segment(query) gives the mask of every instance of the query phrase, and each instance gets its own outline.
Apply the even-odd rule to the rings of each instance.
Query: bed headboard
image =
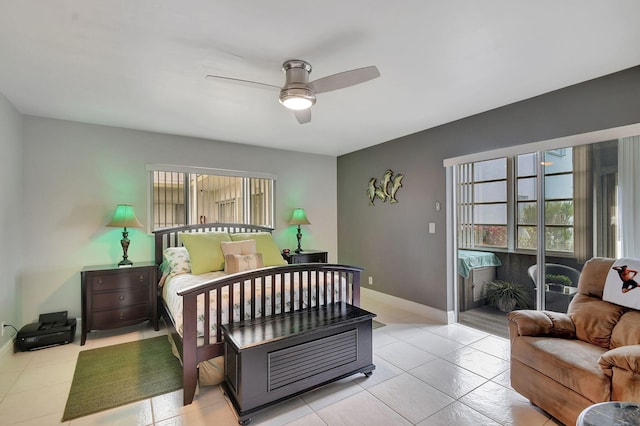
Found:
[[[159,266],[163,260],[163,250],[168,247],[175,247],[181,244],[178,237],[180,233],[189,232],[223,232],[234,233],[257,232],[272,232],[273,228],[258,225],[226,223],[211,223],[207,224],[197,224],[161,229],[153,231],[155,235],[155,261]]]

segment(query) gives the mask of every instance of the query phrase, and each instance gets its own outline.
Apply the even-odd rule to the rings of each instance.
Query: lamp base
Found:
[[[301,246],[301,242],[302,236],[301,229],[300,225],[298,225],[297,230],[297,247],[295,251],[296,253],[300,253],[302,250]]]
[[[124,229],[123,234],[122,232],[123,237],[121,241],[121,245],[123,250],[123,258],[118,264],[119,267],[128,267],[132,266],[132,262],[128,259],[128,249],[130,244],[130,240],[128,238],[128,233],[126,227],[124,227]]]
[[[124,259],[118,263],[118,267],[130,267],[132,266],[132,262],[131,261],[127,259]]]

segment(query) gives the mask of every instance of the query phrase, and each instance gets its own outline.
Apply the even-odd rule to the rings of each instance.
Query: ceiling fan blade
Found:
[[[304,110],[296,110],[295,109],[294,114],[297,120],[300,124],[305,124],[310,122],[311,120],[311,108],[308,108]]]
[[[273,89],[280,90],[281,88],[277,86],[265,83],[234,78],[222,76],[212,75],[207,75],[205,79],[213,80],[217,79],[233,83],[246,85],[250,85],[254,87],[258,87],[271,90]]]
[[[323,93],[344,88],[362,83],[370,80],[379,77],[380,73],[375,65],[339,73],[318,79],[309,83],[309,86],[317,93]]]

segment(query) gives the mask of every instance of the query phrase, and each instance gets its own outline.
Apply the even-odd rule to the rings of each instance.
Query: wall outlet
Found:
[[[371,287],[373,284],[373,278],[374,277],[370,276],[368,278],[368,283]]]
[[[4,336],[4,329],[6,322],[4,321],[3,320],[0,324],[0,336]]]

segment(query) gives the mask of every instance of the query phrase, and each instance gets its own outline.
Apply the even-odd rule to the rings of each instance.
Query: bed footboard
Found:
[[[308,263],[263,268],[230,275],[181,290],[178,294],[183,297],[183,329],[182,344],[184,391],[184,405],[190,404],[194,398],[197,382],[197,367],[200,362],[222,355],[222,338],[221,325],[237,321],[234,317],[234,306],[239,310],[239,319],[254,319],[258,317],[315,308],[321,305],[342,301],[356,306],[360,306],[360,267],[332,264]],[[198,301],[199,297],[206,307],[212,303],[216,303],[215,318],[211,318],[210,309],[205,309],[201,319],[205,330],[211,330],[215,326],[215,334],[198,333]],[[285,294],[289,297],[276,298],[276,294]]]

